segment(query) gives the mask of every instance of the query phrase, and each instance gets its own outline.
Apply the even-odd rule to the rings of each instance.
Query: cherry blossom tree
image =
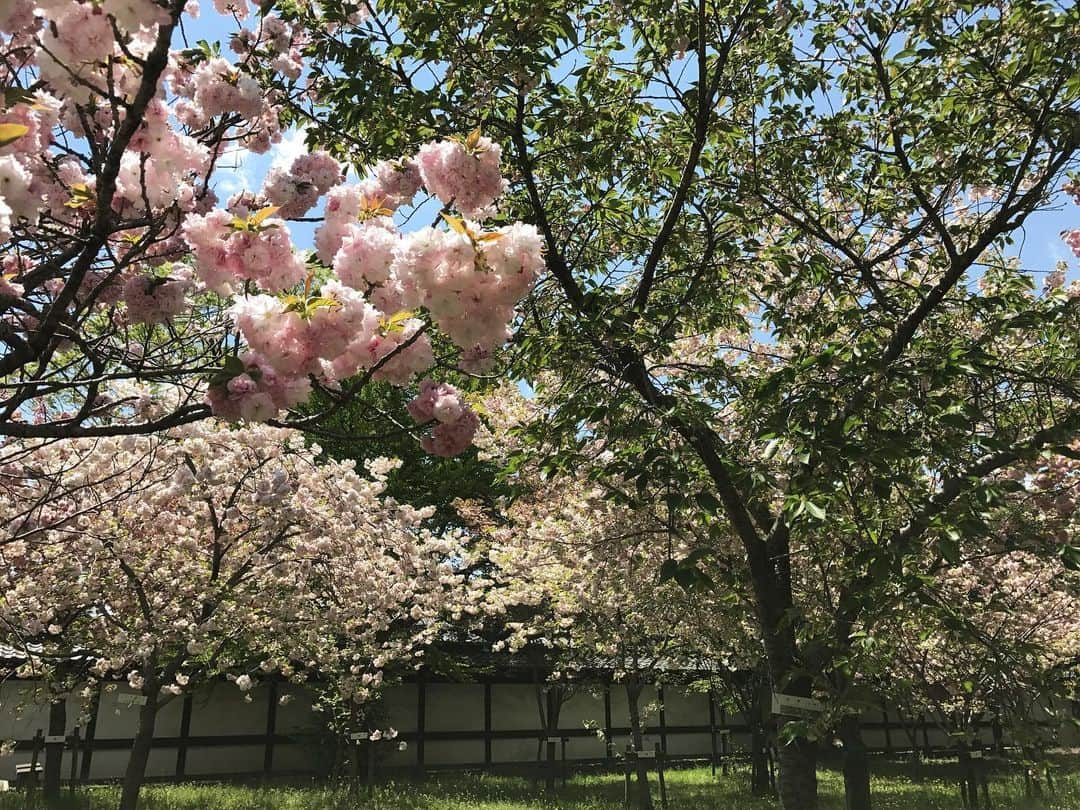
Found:
[[[698,539],[685,525],[672,523],[664,510],[633,509],[619,493],[590,479],[589,467],[581,467],[575,475],[542,476],[534,466],[520,466],[512,473],[515,496],[487,509],[484,504],[462,505],[479,535],[475,553],[488,561],[484,617],[504,627],[494,649],[519,653],[540,647],[547,654],[553,684],[565,690],[605,669],[625,687],[633,751],[642,752],[645,729],[642,698],[646,686],[678,681],[686,673],[712,667],[714,659],[724,658],[730,666],[738,657],[733,636],[721,640],[716,619],[720,610],[730,610],[732,627],[747,615],[737,602],[710,598],[726,595],[701,568],[678,570],[675,562],[689,556]],[[516,446],[515,432],[536,416],[537,404],[506,388],[484,399],[485,428],[477,441],[483,455],[506,459]],[[652,807],[647,764],[638,758],[636,767],[640,807]],[[607,456],[600,450],[596,462],[600,470]],[[700,632],[706,621],[711,635]]]
[[[169,699],[225,675],[245,692],[270,673],[303,681],[316,674],[335,701],[361,709],[377,695],[384,678],[414,665],[445,619],[481,601],[455,566],[466,555],[457,533],[433,534],[423,526],[432,509],[416,509],[385,496],[386,475],[397,463],[383,459],[371,462],[366,478],[344,462],[316,463],[319,447],[306,447],[299,433],[261,426],[236,429],[207,420],[156,435],[75,439],[32,446],[0,471],[4,533],[0,547],[0,580],[5,596],[0,611],[5,643],[20,645],[29,656],[21,674],[50,678],[49,661],[84,660],[87,683],[124,679],[143,696],[136,735],[125,778],[121,809],[135,808],[159,710]]]

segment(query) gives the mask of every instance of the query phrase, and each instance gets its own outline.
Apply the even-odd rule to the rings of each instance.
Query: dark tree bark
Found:
[[[137,810],[140,791],[144,781],[146,768],[153,741],[157,713],[159,706],[159,682],[148,677],[142,692],[147,701],[140,707],[137,727],[130,756],[123,780],[119,810]]]
[[[802,738],[797,738],[787,744],[781,744],[778,750],[779,774],[779,792],[784,810],[814,810],[818,807],[817,780],[816,776],[817,748],[815,744]]]
[[[960,787],[963,806],[969,810],[979,810],[980,804],[977,775],[974,765],[974,761],[971,757],[968,743],[961,742],[958,746],[958,754],[960,774]]]
[[[61,792],[61,772],[64,747],[64,742],[59,743],[49,743],[45,745],[45,758],[43,776],[43,796],[48,800],[54,800],[59,799]],[[48,736],[63,736],[66,731],[66,698],[62,696],[53,696],[49,709]]]
[[[640,697],[643,687],[636,675],[630,675],[627,680],[625,685],[628,703],[628,708],[633,746],[636,753],[635,758],[640,810],[653,810],[647,766],[639,754],[643,749],[643,735],[639,704]]]
[[[841,721],[839,727],[839,735],[843,745],[843,773],[845,789],[846,810],[871,810],[870,770],[865,743],[862,738],[858,715],[845,715]]]
[[[767,751],[767,739],[764,727],[759,718],[751,724],[751,790],[754,795],[765,796],[773,792],[769,776],[769,767]]]

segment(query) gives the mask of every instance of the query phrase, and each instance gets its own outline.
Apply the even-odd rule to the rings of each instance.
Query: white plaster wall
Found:
[[[665,721],[668,726],[693,725],[709,725],[709,714],[708,695],[701,693],[688,693],[678,688],[669,686],[664,688],[664,699]]]
[[[541,726],[536,699],[536,687],[531,684],[493,684],[492,689],[492,727],[496,730],[514,730],[537,729]]]
[[[573,730],[586,728],[586,722],[592,728],[604,729],[604,706],[602,690],[593,690],[578,688],[563,705],[559,714],[559,728]]]
[[[267,726],[269,688],[261,686],[244,693],[231,682],[217,681],[199,690],[194,696],[190,732],[192,736],[264,734]],[[250,698],[250,702],[245,700],[245,695]]]
[[[426,731],[474,732],[473,740],[424,740],[426,766],[481,765],[484,761],[484,685],[438,683],[426,685]],[[264,685],[250,692],[250,703],[233,683],[221,682],[203,688],[194,696],[190,734],[195,737],[265,734],[269,691]],[[291,695],[293,700],[277,707],[276,733],[297,735],[296,742],[275,744],[273,763],[277,772],[325,771],[330,750],[317,742],[323,730],[322,716],[312,711],[310,693],[295,685],[281,684],[278,693]],[[34,684],[10,681],[0,685],[0,739],[31,739],[37,728],[47,729],[48,706],[35,701]],[[185,763],[187,776],[262,772],[265,748],[259,743],[224,746],[189,746]],[[492,684],[492,726],[495,731],[539,731],[534,684]],[[97,720],[96,740],[128,740],[134,733],[137,708],[121,704],[117,695],[133,693],[124,684],[104,691]],[[581,688],[565,703],[560,714],[560,730],[579,731],[589,726],[603,728],[603,689]],[[417,684],[400,684],[387,688],[378,715],[401,732],[412,733],[417,729]],[[667,688],[665,714],[669,727],[708,724],[708,696]],[[537,738],[492,739],[492,762],[504,764],[536,762]],[[667,733],[667,750],[673,756],[709,756],[709,736],[706,732]],[[94,751],[90,778],[101,779],[121,776],[128,757],[126,749]],[[378,768],[407,768],[416,765],[417,743],[410,739],[406,752],[398,751],[396,742],[383,743],[378,749]],[[566,747],[568,760],[604,758],[604,742],[590,734],[570,737]],[[177,697],[160,709],[156,731],[159,737],[179,737],[183,700]],[[177,748],[159,746],[152,751],[148,768],[151,778],[175,775]],[[624,687],[616,683],[611,690],[613,724],[622,728],[629,724]],[[906,749],[910,744],[895,709],[889,708],[892,747]],[[78,723],[84,735],[86,724],[80,697],[69,697],[67,733]],[[29,762],[30,752],[19,752],[16,756],[0,759],[0,779],[13,779],[15,763]],[[645,719],[647,749],[660,740],[658,714],[655,708]],[[927,732],[932,746],[941,748],[951,744],[946,732],[932,725]],[[865,728],[863,737],[872,748],[885,747],[884,730]],[[731,733],[729,751],[745,751],[750,743],[749,733]],[[624,752],[630,737],[623,732],[613,740],[616,753]],[[657,699],[650,687],[641,699],[642,712]],[[863,718],[868,722],[881,723],[881,710],[869,709]],[[988,727],[980,733],[984,745],[993,741]],[[924,732],[917,730],[916,745],[924,746]],[[70,761],[66,757],[62,773],[67,777]],[[739,716],[728,721],[744,722]]]
[[[414,683],[403,683],[388,687],[381,698],[377,713],[386,718],[388,725],[400,732],[412,732],[417,729],[418,697],[419,686]],[[483,708],[481,701],[481,713]]]
[[[187,749],[186,770],[187,776],[262,772],[265,749],[261,744],[223,747],[204,747],[192,746]],[[275,764],[277,761],[278,750],[275,746]]]
[[[427,731],[482,731],[484,726],[484,687],[480,684],[435,683],[426,685],[425,705],[426,709],[425,727]]]
[[[492,760],[496,763],[523,762],[536,762],[538,741],[535,737],[528,739],[494,739],[492,746]]]
[[[427,740],[425,744],[425,764],[432,766],[471,764],[484,763],[484,744],[482,740],[453,741],[441,740]]]

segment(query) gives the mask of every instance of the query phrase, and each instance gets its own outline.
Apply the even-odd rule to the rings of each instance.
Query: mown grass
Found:
[[[378,785],[373,791],[350,794],[347,789],[316,786],[263,786],[211,783],[155,784],[144,787],[140,810],[534,810],[556,807],[568,810],[616,810],[623,806],[623,780],[618,774],[578,775],[552,797],[544,796],[540,786],[529,779],[475,774],[442,774],[421,783],[406,782]],[[942,763],[913,767],[878,761],[873,786],[875,810],[962,810],[952,764]],[[750,796],[744,770],[713,779],[707,767],[667,772],[669,803],[672,810],[775,810],[779,805],[775,799]],[[1022,779],[1017,771],[999,771],[990,778],[990,793],[995,810],[1080,810],[1080,770],[1058,768],[1054,792],[1041,801],[1025,797]],[[92,787],[57,805],[60,810],[110,810],[116,806],[119,791],[113,786]],[[843,810],[843,782],[837,770],[820,771],[821,810]],[[31,804],[21,794],[0,794],[0,810],[23,810],[46,807],[41,801]],[[658,798],[658,788],[653,778],[654,797]]]

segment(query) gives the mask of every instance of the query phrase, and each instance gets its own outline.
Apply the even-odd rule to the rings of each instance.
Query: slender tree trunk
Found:
[[[843,746],[843,773],[845,789],[846,810],[871,810],[870,773],[866,747],[861,733],[858,715],[844,715],[839,726],[839,733]]]
[[[143,692],[147,702],[140,707],[136,732],[128,764],[124,776],[119,810],[137,810],[139,795],[143,783],[147,764],[153,741],[159,697],[159,683],[147,677]]]
[[[767,742],[765,731],[760,719],[751,723],[751,790],[754,795],[764,796],[772,793],[772,788],[770,783],[768,761],[766,748]]]
[[[43,795],[46,800],[54,800],[59,799],[61,791],[61,772],[64,748],[64,743],[47,743],[45,747],[45,758],[43,776]],[[48,736],[63,736],[66,731],[66,700],[64,696],[53,696],[49,708]]]
[[[639,810],[653,810],[647,766],[640,755],[644,745],[639,703],[642,687],[636,675],[630,675],[626,682],[626,689],[633,747],[637,753],[635,757],[639,797]]]
[[[978,789],[978,782],[967,742],[960,742],[958,746],[958,756],[961,779],[960,784],[963,806],[969,810],[978,810],[980,803]]]

